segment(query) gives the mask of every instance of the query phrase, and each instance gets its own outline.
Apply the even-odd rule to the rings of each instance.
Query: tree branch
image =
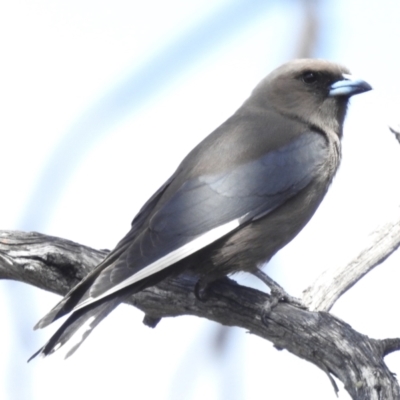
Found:
[[[371,270],[380,264],[396,250],[400,245],[400,206],[392,212],[390,217],[387,222],[378,227],[368,238],[363,250],[346,265],[336,268],[329,269],[325,271],[316,279],[314,283],[303,292],[303,302],[310,310],[329,311],[337,300],[356,283]]]
[[[268,295],[257,290],[241,286],[228,279],[213,285],[209,299],[205,302],[199,301],[194,294],[195,277],[188,275],[182,275],[139,293],[131,298],[130,303],[145,312],[148,320],[155,324],[159,318],[172,316],[193,315],[218,322],[224,325],[241,327],[254,334],[270,341],[279,349],[286,349],[297,356],[309,361],[327,373],[337,390],[332,375],[341,380],[352,398],[357,400],[374,399],[394,400],[400,398],[400,389],[398,383],[383,361],[384,356],[400,348],[400,339],[373,340],[355,331],[346,323],[326,312],[313,312],[295,307],[285,303],[279,303],[266,317],[262,318],[264,306],[269,299]],[[99,251],[66,240],[35,233],[0,231],[0,278],[17,280],[63,295],[101,261],[108,252]]]

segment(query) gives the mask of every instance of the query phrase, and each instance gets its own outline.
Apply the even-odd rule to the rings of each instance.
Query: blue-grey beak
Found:
[[[343,74],[343,79],[334,83],[330,86],[329,97],[340,96],[344,96],[348,97],[368,91],[373,89],[367,82],[363,81],[365,80],[358,79],[348,74]]]

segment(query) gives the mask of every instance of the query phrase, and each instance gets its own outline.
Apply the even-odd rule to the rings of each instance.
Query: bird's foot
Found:
[[[255,276],[265,283],[270,289],[270,298],[265,304],[263,308],[262,317],[263,321],[266,321],[272,310],[276,307],[279,302],[285,302],[290,304],[299,308],[306,309],[306,306],[302,303],[301,299],[294,297],[290,295],[276,282],[266,274],[258,269],[253,272],[254,277]]]
[[[215,280],[209,281],[205,281],[201,279],[198,280],[195,286],[194,291],[195,297],[200,301],[204,302],[208,300],[211,294],[212,290],[213,287],[219,283],[226,282],[231,284],[236,282],[233,281],[227,277],[223,277]]]
[[[283,302],[287,303],[299,308],[306,309],[305,305],[302,303],[301,299],[292,296],[287,293],[284,289],[280,288],[271,288],[270,296],[270,300],[267,303],[265,307],[265,311],[271,312],[272,310],[278,303]]]

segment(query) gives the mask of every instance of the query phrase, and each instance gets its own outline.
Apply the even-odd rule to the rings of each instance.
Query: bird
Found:
[[[102,262],[79,283],[47,314],[38,322],[34,329],[43,328],[59,318],[69,314],[67,319],[45,345],[31,357],[50,355],[70,340],[80,330],[81,337],[67,355],[74,352],[104,317],[128,297],[173,276],[189,271],[198,275],[197,295],[218,280],[239,271],[254,273],[297,235],[312,217],[327,192],[340,163],[344,120],[350,97],[373,89],[366,81],[353,77],[347,68],[329,61],[317,59],[296,59],[279,66],[262,80],[239,109],[200,143],[186,156],[173,174],[144,205],[132,221],[130,230]]]

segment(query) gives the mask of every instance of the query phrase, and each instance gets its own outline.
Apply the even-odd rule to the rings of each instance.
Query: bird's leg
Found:
[[[305,308],[301,300],[290,295],[276,282],[261,270],[258,268],[251,273],[263,282],[270,288],[271,294],[270,293],[271,298],[265,306],[264,311],[264,316],[268,316],[268,315],[276,305],[280,302],[286,302],[301,308]]]

